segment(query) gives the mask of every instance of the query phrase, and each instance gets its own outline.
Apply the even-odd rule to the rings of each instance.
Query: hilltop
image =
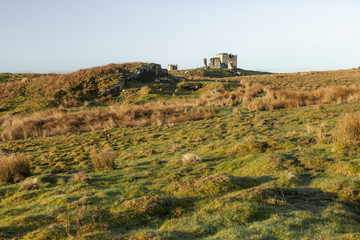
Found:
[[[159,65],[148,63],[125,63],[80,70],[70,74],[0,74],[0,88],[5,90],[0,93],[0,239],[220,239],[359,239],[360,225],[360,114],[360,69],[277,74],[241,70],[233,71],[201,68],[164,73]]]

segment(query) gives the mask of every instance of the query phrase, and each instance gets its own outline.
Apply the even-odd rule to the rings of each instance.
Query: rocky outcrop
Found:
[[[148,82],[153,81],[167,75],[167,72],[162,69],[160,64],[150,63],[126,63],[122,64],[111,64],[104,66],[85,69],[69,74],[60,75],[58,78],[63,78],[57,82],[65,81],[74,83],[66,87],[58,89],[54,94],[54,97],[57,104],[64,104],[70,102],[80,102],[89,101],[106,96],[119,96],[124,89],[128,81],[141,81]]]
[[[124,89],[125,85],[125,79],[123,80],[119,83],[115,85],[113,85],[106,89],[104,91],[102,94],[104,96],[111,94],[112,96],[116,96],[120,95],[121,91]]]
[[[132,78],[136,80],[147,81],[151,81],[156,77],[160,77],[166,74],[161,67],[161,65],[160,64],[150,63],[151,64],[146,64],[135,70],[129,74],[129,76],[128,80],[131,80]]]
[[[151,63],[149,64],[145,64],[138,68],[128,73],[124,79],[119,83],[115,85],[113,85],[104,90],[102,94],[104,96],[111,94],[113,96],[118,96],[124,88],[127,81],[131,81],[134,80],[147,82],[152,81],[154,81],[155,78],[162,77],[167,75],[167,70],[163,69],[162,69],[160,64]]]

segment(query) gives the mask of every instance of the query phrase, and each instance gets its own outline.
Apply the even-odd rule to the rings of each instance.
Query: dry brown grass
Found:
[[[114,169],[116,165],[115,163],[115,159],[116,157],[113,150],[111,149],[105,149],[101,150],[95,149],[91,149],[90,154],[94,168],[98,171],[105,170],[110,170]]]
[[[7,154],[1,151],[0,152],[0,182],[2,183],[6,183],[17,182],[21,181],[27,177],[30,176],[30,169],[31,171],[30,160],[23,154]]]
[[[108,64],[108,65],[79,70],[72,73],[64,74],[52,74],[54,73],[46,74],[27,74],[27,80],[19,79],[15,81],[0,83],[0,100],[10,99],[24,93],[26,85],[31,85],[31,88],[27,88],[27,91],[39,92],[43,94],[53,93],[57,90],[66,89],[77,86],[78,84],[87,79],[97,76],[105,77],[111,75],[117,75],[121,78],[121,73],[134,70],[143,64],[136,62],[134,63]]]
[[[256,96],[252,92],[243,104],[251,111],[264,110],[269,110],[285,108],[290,108],[306,106],[311,105],[319,105],[333,103],[339,103],[359,101],[360,97],[360,88],[356,87],[336,87],[332,86],[334,87],[321,88],[311,91],[302,91],[282,90],[272,89],[264,87],[260,90],[258,90],[258,94],[263,92],[263,96]]]
[[[18,116],[7,116],[3,120],[1,137],[3,141],[32,137],[43,137],[63,134],[98,130],[101,129],[108,129],[116,127],[126,127],[167,124],[214,117],[215,113],[213,111],[203,107],[194,108],[190,110],[187,108],[198,105],[193,101],[183,101],[183,104],[176,102],[171,103],[161,102],[156,102],[143,105],[112,107],[108,109],[99,108],[91,110],[76,112],[66,112],[58,110],[53,110],[45,112],[35,113],[29,116],[24,117]]]
[[[108,64],[108,65],[79,70],[75,72],[67,74],[45,74],[37,78],[32,79],[31,82],[34,86],[38,86],[43,93],[47,93],[52,92],[59,89],[63,89],[75,86],[76,85],[85,79],[91,76],[104,76],[110,74],[117,74],[121,70],[132,70],[137,67],[140,67],[141,64],[137,63],[124,63],[120,64]]]
[[[326,142],[327,138],[326,125],[327,124],[324,120],[323,122],[321,122],[319,127],[317,129],[316,133],[317,141],[318,143],[322,143]]]
[[[351,113],[346,115],[345,116],[340,122],[339,122],[335,132],[335,139],[338,145],[342,150],[349,151],[358,146],[360,142],[360,120],[359,116],[354,114],[355,113]]]
[[[349,69],[347,70],[323,71],[300,72],[294,73],[286,73],[263,75],[242,76],[238,77],[218,78],[208,78],[208,80],[212,80],[222,82],[233,82],[240,83],[244,85],[250,85],[255,83],[259,83],[274,88],[280,89],[308,91],[317,89],[323,87],[339,86],[346,87],[356,84],[356,86],[359,86],[360,76],[360,69]]]
[[[313,105],[322,106],[323,104],[334,103],[352,102],[360,100],[360,87],[340,87],[334,86],[321,88],[309,91],[299,91],[275,89],[263,85],[258,83],[246,82],[244,87],[240,87],[234,91],[230,92],[226,91],[214,94],[207,92],[201,95],[200,99],[182,99],[171,101],[164,101],[150,102],[143,105],[136,105],[112,107],[108,109],[100,108],[85,111],[75,112],[67,112],[56,110],[40,113],[35,113],[29,116],[24,117],[18,116],[6,116],[1,118],[3,131],[1,137],[3,141],[32,137],[43,137],[55,135],[121,127],[171,124],[180,122],[210,118],[215,115],[214,111],[205,107],[210,106],[232,106],[241,104],[246,107],[251,111],[260,111],[287,108],[292,108]]]
[[[142,95],[146,95],[151,93],[152,91],[150,87],[148,86],[143,86],[142,88],[141,86],[140,92]]]
[[[87,182],[89,179],[88,174],[87,176],[86,172],[82,171],[77,173],[76,173],[71,177],[69,181],[72,182]]]

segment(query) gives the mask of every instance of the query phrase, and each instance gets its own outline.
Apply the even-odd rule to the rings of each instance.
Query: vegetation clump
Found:
[[[266,144],[260,142],[256,140],[256,137],[252,135],[243,140],[243,142],[237,144],[230,149],[229,152],[230,155],[235,157],[239,157],[244,156],[248,154],[255,153],[259,153],[264,152],[266,148]]]
[[[39,179],[36,177],[32,178],[28,178],[21,182],[19,189],[20,190],[31,190],[36,189],[40,187],[39,184]]]
[[[357,148],[360,142],[360,118],[356,115],[353,112],[352,114],[348,114],[338,123],[335,134],[335,139],[338,146],[341,150],[348,151],[355,150],[353,149]]]
[[[191,165],[201,163],[202,159],[196,155],[192,153],[186,153],[188,154],[184,154],[181,159],[181,163],[185,165]]]
[[[89,180],[89,176],[85,173],[87,172],[81,171],[77,173],[76,173],[71,177],[69,181],[72,182],[88,182]]]
[[[30,176],[31,170],[30,160],[29,160],[27,156],[23,154],[14,154],[16,153],[8,154],[4,153],[6,152],[0,151],[0,183],[8,183],[17,182],[21,181],[27,177]]]
[[[90,152],[90,156],[92,160],[93,165],[95,169],[95,170],[99,171],[106,170],[113,170],[116,166],[115,161],[116,157],[113,150],[111,149],[104,149],[100,150],[93,148]]]
[[[233,198],[225,198],[221,199],[215,199],[214,201],[202,208],[202,211],[196,217],[198,221],[206,221],[206,224],[218,226],[222,223],[223,224],[228,227],[233,227],[239,225],[246,225],[254,221],[258,221],[264,219],[268,217],[268,212],[260,203],[254,202],[247,202],[239,201]]]
[[[213,174],[215,175],[205,176],[198,179],[181,181],[172,184],[166,188],[166,191],[177,196],[187,197],[200,196],[210,196],[228,192],[232,191],[236,189],[245,188],[250,186],[254,184],[254,181],[249,179],[244,178],[244,179],[234,177],[234,176],[226,174]]]
[[[119,207],[119,211],[116,213],[116,217],[118,220],[120,222],[127,225],[134,224],[134,222],[141,223],[145,223],[151,221],[155,217],[164,217],[168,212],[167,203],[163,200],[157,196],[148,194],[141,197],[126,201]]]
[[[142,87],[141,86],[140,92],[141,94],[146,95],[151,93],[152,91],[152,89],[148,86],[147,85]]]

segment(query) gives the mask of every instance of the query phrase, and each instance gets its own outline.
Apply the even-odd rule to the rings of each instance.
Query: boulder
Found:
[[[144,65],[130,73],[130,78],[132,78],[136,80],[147,81],[151,81],[156,77],[160,77],[166,75],[167,73],[162,69],[160,64],[151,63],[147,65]]]
[[[185,90],[191,91],[195,91],[201,88],[202,88],[203,85],[200,83],[186,83],[182,85],[181,84],[181,88]]]

